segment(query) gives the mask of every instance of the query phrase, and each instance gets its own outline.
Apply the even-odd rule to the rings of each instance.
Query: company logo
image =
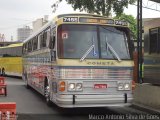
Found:
[[[110,66],[114,65],[114,62],[113,61],[105,62],[99,62],[95,61],[97,62],[87,62],[88,65],[97,65]]]

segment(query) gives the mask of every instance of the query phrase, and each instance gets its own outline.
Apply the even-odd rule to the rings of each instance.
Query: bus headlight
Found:
[[[124,84],[122,83],[118,83],[118,90],[124,90]]]
[[[76,86],[76,91],[82,91],[82,83],[77,83]]]
[[[124,83],[124,89],[126,90],[130,90],[130,83]]]
[[[68,86],[68,91],[82,91],[83,90],[83,86],[82,83],[69,83]]]
[[[129,82],[124,83],[126,82],[120,82],[117,84],[118,90],[131,90],[131,87]]]
[[[71,91],[75,91],[75,83],[69,83],[68,90]]]

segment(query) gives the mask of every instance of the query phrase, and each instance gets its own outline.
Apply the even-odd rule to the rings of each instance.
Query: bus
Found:
[[[144,82],[146,83],[150,83],[156,85],[160,85],[160,26],[158,27],[154,27],[151,25],[150,24],[150,28],[145,30],[144,37],[144,44],[145,42],[144,49]]]
[[[7,75],[8,76],[15,76],[22,77],[22,56],[21,58],[22,54],[22,43],[18,43],[16,44],[12,44],[4,47],[0,47],[0,74],[3,76]]]
[[[85,14],[63,14],[57,16],[38,31],[24,41],[23,46],[23,74],[22,76],[27,88],[32,87],[43,95],[45,96],[46,102],[48,104],[53,103],[60,107],[66,108],[83,107],[94,107],[117,106],[122,106],[131,105],[133,99],[133,95],[132,97],[134,87],[133,72],[134,63],[133,58],[133,43],[130,38],[130,31],[128,27],[128,23],[125,21],[111,19],[101,16],[97,15]]]

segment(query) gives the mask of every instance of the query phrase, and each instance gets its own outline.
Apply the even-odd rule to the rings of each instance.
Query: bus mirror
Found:
[[[56,51],[53,51],[52,49],[51,54],[51,61],[55,61],[56,59]]]

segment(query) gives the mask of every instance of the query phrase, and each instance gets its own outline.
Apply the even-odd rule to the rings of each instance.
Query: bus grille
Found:
[[[57,76],[58,75],[57,77],[60,79],[80,79],[95,80],[99,79],[101,80],[105,79],[106,80],[129,80],[134,78],[132,78],[133,74],[133,70],[129,69],[125,70],[123,69],[62,69],[58,72]]]

